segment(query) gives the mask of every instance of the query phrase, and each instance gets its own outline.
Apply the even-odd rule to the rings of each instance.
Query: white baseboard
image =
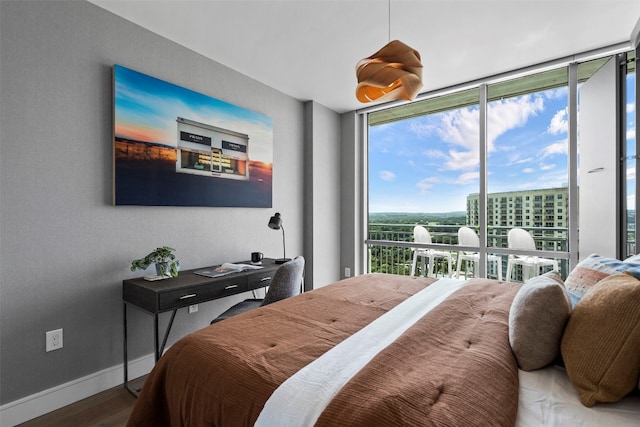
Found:
[[[124,377],[123,365],[118,365],[69,382],[20,399],[16,401],[0,406],[0,426],[9,427],[25,422],[111,388],[122,385]],[[154,366],[154,356],[151,354],[129,362],[129,378],[136,378],[148,374]]]

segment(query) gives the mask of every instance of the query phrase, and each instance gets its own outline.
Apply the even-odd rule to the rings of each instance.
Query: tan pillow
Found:
[[[540,276],[535,277],[527,281],[517,293],[512,303],[509,315],[509,341],[519,366],[523,370],[528,371],[541,368],[553,362],[560,352],[560,344],[566,323],[571,311],[571,305],[560,276],[557,272],[552,271]]]
[[[600,402],[615,402],[634,389],[640,373],[640,281],[625,273],[610,276],[597,283],[578,303],[571,314],[562,339],[561,352],[569,378],[579,393],[581,403],[589,408]]]

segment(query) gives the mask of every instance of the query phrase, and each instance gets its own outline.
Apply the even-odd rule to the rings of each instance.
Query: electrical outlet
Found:
[[[351,272],[349,267],[345,267],[344,272],[345,277],[349,277],[351,276]]]
[[[193,304],[195,305],[190,305],[188,308],[188,313],[191,314],[198,312],[198,304]]]
[[[63,329],[59,329],[46,332],[46,352],[48,352],[59,349],[63,348]]]

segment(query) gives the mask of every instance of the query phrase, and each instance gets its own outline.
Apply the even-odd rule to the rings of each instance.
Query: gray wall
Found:
[[[340,150],[341,172],[341,199],[340,203],[341,215],[340,229],[341,249],[341,277],[345,277],[345,268],[349,268],[351,277],[366,273],[366,248],[364,244],[367,221],[361,221],[366,215],[365,199],[361,193],[361,189],[366,188],[363,182],[364,172],[366,168],[362,134],[364,127],[364,116],[352,112],[341,115],[341,141]]]
[[[340,146],[334,143],[340,140],[340,118],[331,110],[313,101],[307,101],[305,105],[305,162],[305,216],[304,225],[306,232],[304,244],[304,251],[309,257],[306,267],[306,287],[319,288],[340,279],[340,254],[335,242],[340,243],[340,205],[341,177],[339,171],[340,163]]]
[[[272,257],[281,257],[281,236],[266,226],[273,212],[280,211],[286,224],[287,256],[304,255],[303,241],[314,231],[303,228],[306,212],[303,199],[314,196],[304,185],[305,125],[303,103],[152,33],[85,1],[1,1],[0,11],[0,403],[6,403],[122,363],[122,280],[142,274],[129,272],[129,262],[159,245],[173,245],[184,269],[247,258],[250,251],[259,250]],[[273,119],[274,158],[273,209],[150,207],[111,207],[112,175],[112,93],[111,74],[113,64],[119,64],[269,116]],[[200,305],[200,312],[190,315],[179,311],[169,342],[202,326],[245,295]],[[131,358],[152,353],[151,317],[130,309]],[[337,232],[322,243],[322,256],[312,260],[315,269],[328,271],[322,282],[339,275],[339,238]],[[331,221],[336,221],[340,197],[336,191],[339,161],[322,165],[321,172],[327,184],[310,190],[322,192],[322,198],[328,201]],[[320,138],[333,157],[339,140],[340,116],[322,107],[318,122],[327,127]],[[64,349],[45,353],[45,331],[64,328]],[[319,168],[313,164],[314,177]]]

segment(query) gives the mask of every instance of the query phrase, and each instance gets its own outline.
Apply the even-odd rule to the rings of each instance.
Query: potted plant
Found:
[[[143,258],[139,259],[133,260],[131,264],[131,271],[134,271],[138,269],[143,270],[147,269],[151,264],[155,263],[157,275],[167,277],[177,277],[180,265],[179,261],[175,259],[175,256],[172,252],[176,250],[167,246],[156,248],[156,249]]]

